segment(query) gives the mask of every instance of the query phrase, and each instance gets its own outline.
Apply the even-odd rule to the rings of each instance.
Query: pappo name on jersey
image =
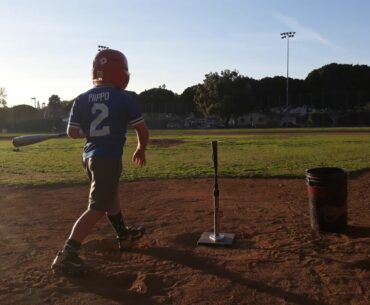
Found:
[[[100,92],[102,93],[93,94],[89,94],[88,97],[88,101],[91,102],[99,102],[108,101],[109,99],[110,93],[108,92]]]

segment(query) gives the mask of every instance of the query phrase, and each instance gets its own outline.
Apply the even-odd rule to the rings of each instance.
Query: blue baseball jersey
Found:
[[[144,121],[142,114],[138,106],[126,92],[109,86],[99,86],[93,88],[77,97],[74,102],[69,117],[68,127],[76,127],[81,129],[86,136],[86,142],[83,153],[83,158],[98,157],[121,157],[126,139],[126,133],[128,125],[134,126]]]

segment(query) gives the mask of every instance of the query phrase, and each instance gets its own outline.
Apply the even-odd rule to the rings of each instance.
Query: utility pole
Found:
[[[286,86],[286,107],[290,106],[289,105],[289,39],[294,37],[296,33],[297,32],[282,32],[284,33],[280,33],[281,37],[281,39],[287,39],[287,69]]]

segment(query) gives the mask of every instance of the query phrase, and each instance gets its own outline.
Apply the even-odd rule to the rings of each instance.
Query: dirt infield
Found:
[[[101,221],[80,252],[95,269],[87,278],[60,277],[52,274],[49,268],[52,260],[67,236],[74,221],[84,209],[88,190],[88,186],[79,186],[44,188],[13,188],[1,187],[0,208],[0,305],[52,304],[69,305],[84,304],[88,305],[135,304],[210,304],[214,305],[265,304],[305,304],[309,305],[340,304],[362,305],[369,304],[370,296],[370,172],[349,181],[349,228],[347,234],[331,234],[319,235],[310,233],[306,187],[303,179],[220,179],[220,202],[223,213],[220,231],[236,233],[236,244],[231,248],[215,248],[195,245],[201,233],[212,229],[212,179],[167,180],[121,183],[121,199],[128,222],[147,226],[147,234],[136,247],[129,251],[121,253],[116,250],[113,232],[107,220]]]

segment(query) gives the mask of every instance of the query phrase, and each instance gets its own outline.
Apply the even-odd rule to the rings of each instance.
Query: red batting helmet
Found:
[[[106,49],[99,52],[95,57],[93,63],[93,67],[92,76],[94,85],[103,85],[110,84],[122,89],[124,89],[127,87],[130,77],[128,70],[128,63],[126,58],[124,54],[119,51],[111,49]]]

